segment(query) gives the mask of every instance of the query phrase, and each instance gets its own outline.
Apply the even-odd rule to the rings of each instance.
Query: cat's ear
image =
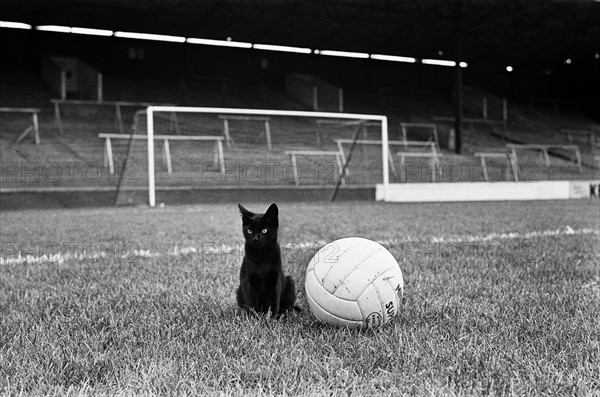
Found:
[[[248,210],[238,203],[238,206],[243,218],[250,218],[255,215],[254,213]]]
[[[265,218],[277,224],[278,222],[278,208],[277,206],[274,202],[267,210],[265,214],[264,213],[264,218]]]

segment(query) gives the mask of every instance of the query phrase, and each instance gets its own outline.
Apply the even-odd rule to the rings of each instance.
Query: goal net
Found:
[[[141,204],[141,194],[148,194],[143,201],[152,206],[162,203],[169,203],[172,194],[192,194],[199,189],[211,190],[218,194],[219,189],[308,186],[317,186],[333,189],[341,180],[343,185],[371,185],[388,183],[389,150],[382,150],[388,146],[388,124],[386,116],[376,115],[298,111],[201,107],[151,106],[135,115],[130,134],[125,134],[121,139],[111,138],[113,160],[115,172],[122,171],[126,176],[119,185],[118,203]],[[375,142],[369,145],[355,144],[351,164],[346,164],[353,138]],[[339,144],[339,139],[351,142]]]

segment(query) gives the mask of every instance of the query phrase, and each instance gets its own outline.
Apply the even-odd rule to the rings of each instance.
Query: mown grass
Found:
[[[235,307],[234,292],[238,279],[239,252],[211,253],[207,251],[176,255],[166,254],[176,247],[242,243],[235,205],[176,207],[159,210],[137,209],[16,212],[0,213],[3,259],[9,258],[15,243],[33,252],[48,243],[65,248],[92,242],[106,248],[118,243],[163,254],[156,256],[90,256],[75,260],[4,263],[0,275],[0,391],[4,394],[56,394],[325,395],[600,395],[600,254],[598,234],[566,234],[473,242],[431,242],[430,237],[474,236],[498,232],[525,232],[552,229],[599,229],[597,201],[574,202],[401,205],[355,203],[335,204],[281,204],[281,243],[316,242],[308,248],[292,247],[284,251],[286,270],[297,279],[299,304],[306,310],[281,321],[243,316]],[[318,323],[308,311],[302,288],[306,264],[321,241],[357,234],[374,239],[395,239],[387,246],[399,261],[406,279],[405,302],[399,317],[376,333],[335,329]],[[258,202],[247,207],[258,210],[267,206]]]

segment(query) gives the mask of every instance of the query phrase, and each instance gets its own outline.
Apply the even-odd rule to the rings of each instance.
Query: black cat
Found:
[[[269,313],[279,316],[291,310],[300,310],[295,305],[295,281],[289,276],[284,276],[282,269],[280,248],[277,241],[278,224],[278,207],[273,203],[264,214],[257,214],[249,211],[238,203],[242,216],[242,228],[245,240],[245,253],[240,272],[240,285],[237,290],[237,304],[245,310],[253,310],[258,313]]]

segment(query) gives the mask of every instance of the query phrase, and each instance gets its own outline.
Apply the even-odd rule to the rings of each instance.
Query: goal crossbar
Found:
[[[235,108],[203,107],[154,106],[148,106],[146,110],[147,116],[147,142],[148,160],[149,206],[153,208],[156,204],[155,187],[154,152],[154,113],[199,113],[229,115],[266,116],[300,117],[330,119],[365,120],[375,120],[381,122],[381,126],[383,181],[383,190],[384,200],[387,200],[387,194],[389,182],[388,167],[388,120],[386,116],[380,115],[324,112],[281,110],[259,109]]]

